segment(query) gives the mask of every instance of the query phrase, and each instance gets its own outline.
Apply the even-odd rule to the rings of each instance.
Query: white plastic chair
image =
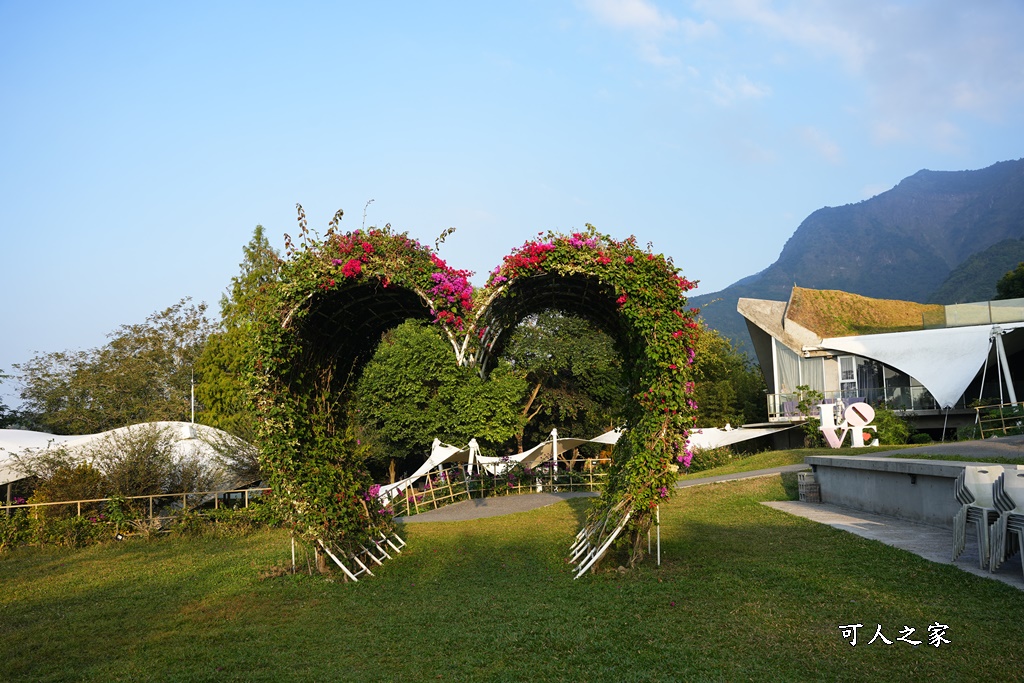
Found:
[[[1024,546],[1024,470],[1007,468],[996,483],[994,501],[1000,512],[999,518],[991,529],[991,553],[989,569],[994,572],[1005,560],[1014,555]]]
[[[967,524],[975,524],[979,554],[979,568],[985,569],[990,563],[989,543],[990,539],[990,527],[999,517],[999,512],[995,507],[993,500],[994,483],[1004,471],[1003,466],[965,466],[956,480],[954,494],[961,507],[953,519],[953,549],[952,560],[955,561],[962,553],[966,544]]]

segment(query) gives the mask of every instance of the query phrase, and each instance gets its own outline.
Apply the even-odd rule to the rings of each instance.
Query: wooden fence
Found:
[[[975,408],[977,414],[976,421],[980,430],[981,439],[998,434],[1006,436],[1024,433],[1024,403],[1011,404],[980,406]]]
[[[607,473],[588,471],[581,472],[569,471],[559,474],[525,477],[519,476],[510,478],[504,474],[467,477],[460,465],[427,476],[424,485],[417,489],[406,489],[391,503],[394,514],[408,516],[463,500],[493,496],[515,495],[547,491],[601,491],[605,485]],[[250,498],[270,493],[270,488],[247,488],[214,491],[128,496],[119,499],[129,501],[145,501],[140,507],[146,511],[148,519],[155,519],[162,508],[180,503],[182,509],[205,503],[212,495],[215,510],[222,506],[235,507],[248,507]],[[113,498],[100,498],[66,501],[0,505],[0,510],[11,514],[14,510],[61,506],[74,506],[76,516],[82,516],[82,507],[110,502]]]
[[[133,501],[138,500],[147,501],[142,507],[148,509],[148,518],[153,520],[155,507],[157,511],[163,506],[181,501],[182,509],[189,508],[189,499],[193,500],[193,505],[201,504],[213,495],[214,508],[218,509],[222,504],[228,507],[239,507],[230,503],[236,501],[247,508],[251,497],[258,497],[270,492],[270,488],[247,488],[243,489],[166,494],[168,493],[121,497],[117,500]],[[0,505],[0,509],[9,512],[19,509],[27,509],[58,506],[75,506],[77,516],[82,516],[82,506],[109,502],[115,498],[100,498],[65,501]],[[161,501],[160,506],[155,506],[155,501]]]
[[[493,496],[516,495],[547,491],[601,491],[607,479],[607,473],[590,471],[580,472],[570,471],[560,474],[510,478],[504,474],[467,477],[461,466],[456,466],[427,476],[423,487],[403,490],[391,504],[395,514],[409,516],[463,500]]]

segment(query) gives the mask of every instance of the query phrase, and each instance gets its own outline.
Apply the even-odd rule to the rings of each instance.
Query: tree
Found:
[[[714,330],[702,328],[697,344],[694,378],[695,386],[694,396],[699,408],[699,424],[704,427],[724,427],[727,423],[735,425],[767,421],[767,409],[765,399],[766,386],[760,370],[743,354],[735,350],[729,340]]]
[[[1000,300],[1020,298],[1024,298],[1024,262],[1021,262],[1012,270],[1008,272],[997,282],[996,286],[997,294],[996,299]]]
[[[193,305],[187,297],[166,309],[152,314],[142,324],[124,325],[109,335],[110,341],[102,347],[85,351],[63,351],[37,355],[27,362],[16,366],[21,384],[25,420],[37,428],[59,434],[80,434],[95,433],[142,422],[166,420],[185,420],[189,418],[192,372],[213,327],[205,315],[206,304]]]
[[[243,258],[238,276],[232,277],[230,291],[220,300],[221,316],[220,330],[211,335],[196,368],[198,379],[196,394],[201,407],[198,421],[228,432],[246,441],[252,442],[256,432],[255,410],[244,381],[247,340],[254,311],[265,288],[276,279],[280,260],[278,253],[271,246],[261,225],[257,225],[249,243],[243,247]]]
[[[430,442],[435,438],[447,443],[462,445],[476,437],[483,448],[494,448],[503,444],[515,434],[520,422],[517,409],[526,388],[524,378],[506,365],[499,365],[487,380],[483,380],[474,372],[457,364],[447,343],[435,329],[417,321],[409,321],[386,333],[374,356],[364,369],[356,385],[353,400],[353,414],[359,433],[357,446],[368,448],[379,457],[387,457],[417,465],[428,455]],[[376,442],[371,444],[362,443],[365,438]]]
[[[0,397],[0,429],[12,427],[19,422],[19,416],[17,411],[9,407],[4,402]],[[12,378],[6,374],[0,368],[0,385],[4,380]]]
[[[529,387],[520,412],[521,426],[516,436],[518,450],[522,453],[524,442],[541,442],[556,426],[563,434],[589,438],[620,424],[623,403],[627,396],[627,388],[623,379],[621,361],[611,338],[584,319],[552,310],[527,318],[512,334],[503,357],[511,366],[525,374]]]

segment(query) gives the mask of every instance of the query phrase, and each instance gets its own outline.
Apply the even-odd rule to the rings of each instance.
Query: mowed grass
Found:
[[[715,468],[683,474],[679,477],[680,481],[685,481],[719,475],[732,474],[795,464],[803,464],[806,457],[812,455],[849,456],[861,456],[893,451],[897,449],[906,448],[910,446],[880,446],[872,447],[854,448],[850,447],[838,449],[826,448],[796,449],[765,451],[751,455],[739,456],[727,464]]]
[[[248,536],[125,542],[75,551],[30,548],[0,555],[0,680],[274,681],[299,679],[321,681],[574,681],[1015,680],[1024,673],[1024,657],[1017,646],[1024,638],[1024,592],[763,506],[760,501],[787,498],[779,476],[682,490],[662,510],[662,567],[649,564],[619,574],[613,557],[596,573],[574,582],[564,556],[589,503],[583,498],[522,514],[460,523],[408,525],[403,531],[409,545],[401,556],[358,584],[334,582],[304,574],[262,577],[290,560],[289,539],[285,532],[269,531]],[[947,625],[948,645],[928,646],[926,627],[937,621]],[[841,637],[839,625],[862,623],[856,648]],[[896,641],[903,626],[915,627],[920,647]],[[869,643],[879,623],[893,644]]]

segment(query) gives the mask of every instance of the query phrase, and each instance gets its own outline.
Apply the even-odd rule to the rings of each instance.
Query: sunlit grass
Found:
[[[846,448],[837,449],[827,448],[793,449],[786,450],[766,451],[747,456],[741,456],[726,465],[710,469],[680,475],[680,480],[688,480],[727,474],[732,474],[795,464],[802,464],[807,456],[814,455],[855,456],[869,455],[901,448],[892,446],[878,446],[880,447]]]
[[[759,501],[786,498],[778,477],[683,490],[662,508],[662,567],[649,563],[622,575],[613,556],[597,573],[574,582],[564,555],[589,502],[579,499],[522,514],[459,523],[410,525],[402,531],[410,544],[403,555],[355,585],[305,574],[287,575],[272,570],[290,562],[289,538],[283,531],[266,531],[247,536],[136,541],[77,550],[25,549],[0,555],[0,676],[15,680],[320,680],[363,681],[482,680],[539,681],[1011,679],[1018,676],[1024,661],[1012,645],[1024,637],[1024,594],[1006,586],[762,506]],[[934,620],[950,626],[944,647],[866,644],[880,623],[891,641],[905,624],[923,633]],[[856,649],[840,638],[839,624],[865,623]]]

